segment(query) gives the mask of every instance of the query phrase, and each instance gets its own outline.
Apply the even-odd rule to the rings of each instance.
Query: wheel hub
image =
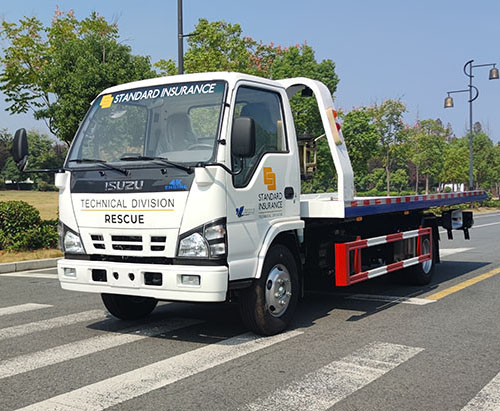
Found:
[[[266,308],[272,316],[277,317],[283,315],[287,308],[291,299],[292,291],[290,275],[286,267],[280,264],[277,264],[270,270],[266,284],[266,291],[265,295],[266,301]]]

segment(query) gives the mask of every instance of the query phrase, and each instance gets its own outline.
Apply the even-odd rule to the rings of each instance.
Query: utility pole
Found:
[[[182,4],[182,0],[178,0],[178,70],[179,74],[183,74],[184,73],[183,50],[183,43],[184,39],[183,30],[183,25]]]

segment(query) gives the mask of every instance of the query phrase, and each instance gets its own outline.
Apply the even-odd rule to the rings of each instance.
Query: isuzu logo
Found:
[[[144,180],[135,180],[131,181],[109,181],[105,182],[105,191],[139,191],[143,189],[144,184]]]

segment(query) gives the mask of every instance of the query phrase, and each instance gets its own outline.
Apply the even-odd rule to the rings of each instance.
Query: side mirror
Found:
[[[234,157],[245,158],[254,156],[256,143],[255,124],[254,119],[247,117],[238,117],[233,122],[231,141],[231,152]]]
[[[12,148],[11,153],[19,171],[23,171],[26,167],[28,160],[28,153],[29,155],[27,135],[25,128],[21,128],[16,131],[14,136]]]

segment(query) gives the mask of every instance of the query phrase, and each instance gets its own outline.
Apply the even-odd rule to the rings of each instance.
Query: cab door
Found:
[[[248,117],[254,120],[256,135],[256,146],[254,155],[249,158],[231,158],[233,171],[242,170],[238,175],[230,177],[227,186],[227,205],[228,257],[230,280],[250,278],[257,268],[257,257],[262,246],[264,238],[272,225],[285,221],[296,220],[300,213],[300,177],[295,132],[285,90],[281,88],[242,82],[237,84],[232,103],[232,120],[238,117]]]

